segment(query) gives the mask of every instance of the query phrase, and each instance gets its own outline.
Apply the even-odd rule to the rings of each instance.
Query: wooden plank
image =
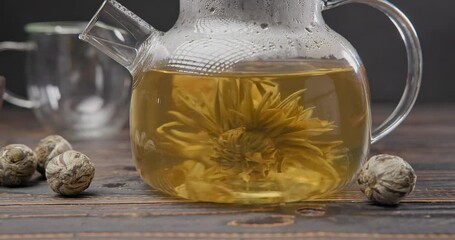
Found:
[[[139,206],[133,206],[127,209],[123,206],[112,207],[108,206],[100,209],[89,206],[85,208],[73,207],[62,207],[55,209],[43,209],[51,212],[47,215],[43,213],[22,215],[15,213],[9,216],[4,215],[1,219],[3,231],[0,237],[15,234],[23,235],[33,233],[40,234],[86,233],[87,237],[105,234],[106,237],[127,238],[136,234],[140,236],[164,236],[186,238],[234,238],[241,236],[246,239],[255,238],[287,238],[314,237],[343,238],[347,237],[358,238],[376,238],[375,236],[387,239],[420,238],[439,238],[443,236],[454,237],[455,231],[452,226],[455,222],[454,216],[455,210],[453,204],[404,204],[397,208],[384,208],[365,203],[361,204],[342,203],[338,204],[318,204],[300,203],[277,207],[274,211],[256,212],[237,212],[233,211],[217,212],[204,212],[208,209],[203,204],[192,210],[194,214],[187,214],[174,209],[146,208]],[[158,214],[159,213],[174,211],[177,215]],[[53,217],[52,212],[58,212]],[[9,209],[13,212],[17,209]]]

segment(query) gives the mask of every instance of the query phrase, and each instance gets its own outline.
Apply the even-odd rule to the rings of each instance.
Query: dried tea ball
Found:
[[[87,189],[91,183],[95,173],[95,169],[89,158],[85,155],[76,151],[70,150],[54,158],[48,162],[46,169],[46,175],[48,183],[53,191],[62,195],[69,196],[77,195]]]
[[[62,137],[57,135],[51,135],[41,140],[37,146],[34,151],[38,159],[38,163],[37,170],[45,177],[45,170],[47,165],[50,160],[59,155],[65,152],[73,149],[70,143]]]
[[[0,185],[11,187],[18,186],[22,184],[26,181],[30,179],[36,170],[37,166],[37,158],[33,151],[28,147],[24,145],[20,144],[13,144],[0,149]]]
[[[403,198],[413,191],[416,183],[416,176],[412,167],[405,161],[401,157],[383,154],[381,155],[373,156],[362,168],[359,174],[357,181],[361,188],[361,191],[371,200],[379,204],[388,205],[397,205],[401,200]]]

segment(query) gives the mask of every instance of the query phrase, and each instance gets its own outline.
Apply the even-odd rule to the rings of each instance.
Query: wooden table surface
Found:
[[[74,147],[90,156],[96,165],[97,173],[90,189],[82,196],[75,198],[62,198],[53,193],[44,181],[37,176],[24,188],[0,188],[0,239],[64,239],[71,238],[94,239],[311,239],[455,239],[455,105],[417,106],[405,123],[392,134],[372,148],[372,154],[385,153],[400,155],[412,164],[418,176],[417,188],[399,207],[384,207],[373,205],[364,199],[361,193],[353,186],[334,196],[320,201],[277,205],[241,206],[207,203],[197,203],[163,195],[147,187],[136,173],[130,153],[129,134],[126,130],[106,140],[75,142]],[[24,143],[34,148],[39,139],[49,134],[40,127],[30,111],[7,108],[0,112],[0,146],[15,143]],[[374,106],[375,123],[388,113],[388,106]]]

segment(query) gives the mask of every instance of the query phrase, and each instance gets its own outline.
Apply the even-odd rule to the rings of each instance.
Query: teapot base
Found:
[[[283,203],[314,200],[322,198],[341,190],[349,181],[342,181],[339,179],[330,182],[326,181],[321,181],[313,182],[314,178],[323,180],[319,177],[315,176],[319,173],[312,173],[313,175],[308,178],[292,176],[296,174],[306,174],[302,171],[294,172],[284,172],[280,174],[274,174],[275,180],[266,182],[262,181],[252,182],[246,184],[242,181],[237,181],[233,179],[227,184],[223,184],[211,182],[204,182],[200,180],[188,180],[181,184],[175,187],[170,185],[182,180],[180,179],[182,175],[171,170],[170,172],[165,171],[160,173],[156,172],[150,176],[145,174],[144,179],[149,185],[156,189],[169,195],[200,202],[232,203],[237,204],[266,204]]]

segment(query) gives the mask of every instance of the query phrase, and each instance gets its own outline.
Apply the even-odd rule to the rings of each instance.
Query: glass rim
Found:
[[[24,28],[27,33],[39,33],[60,34],[78,34],[82,33],[82,32],[88,23],[89,22],[77,21],[59,21],[57,22],[38,22],[26,24]]]

